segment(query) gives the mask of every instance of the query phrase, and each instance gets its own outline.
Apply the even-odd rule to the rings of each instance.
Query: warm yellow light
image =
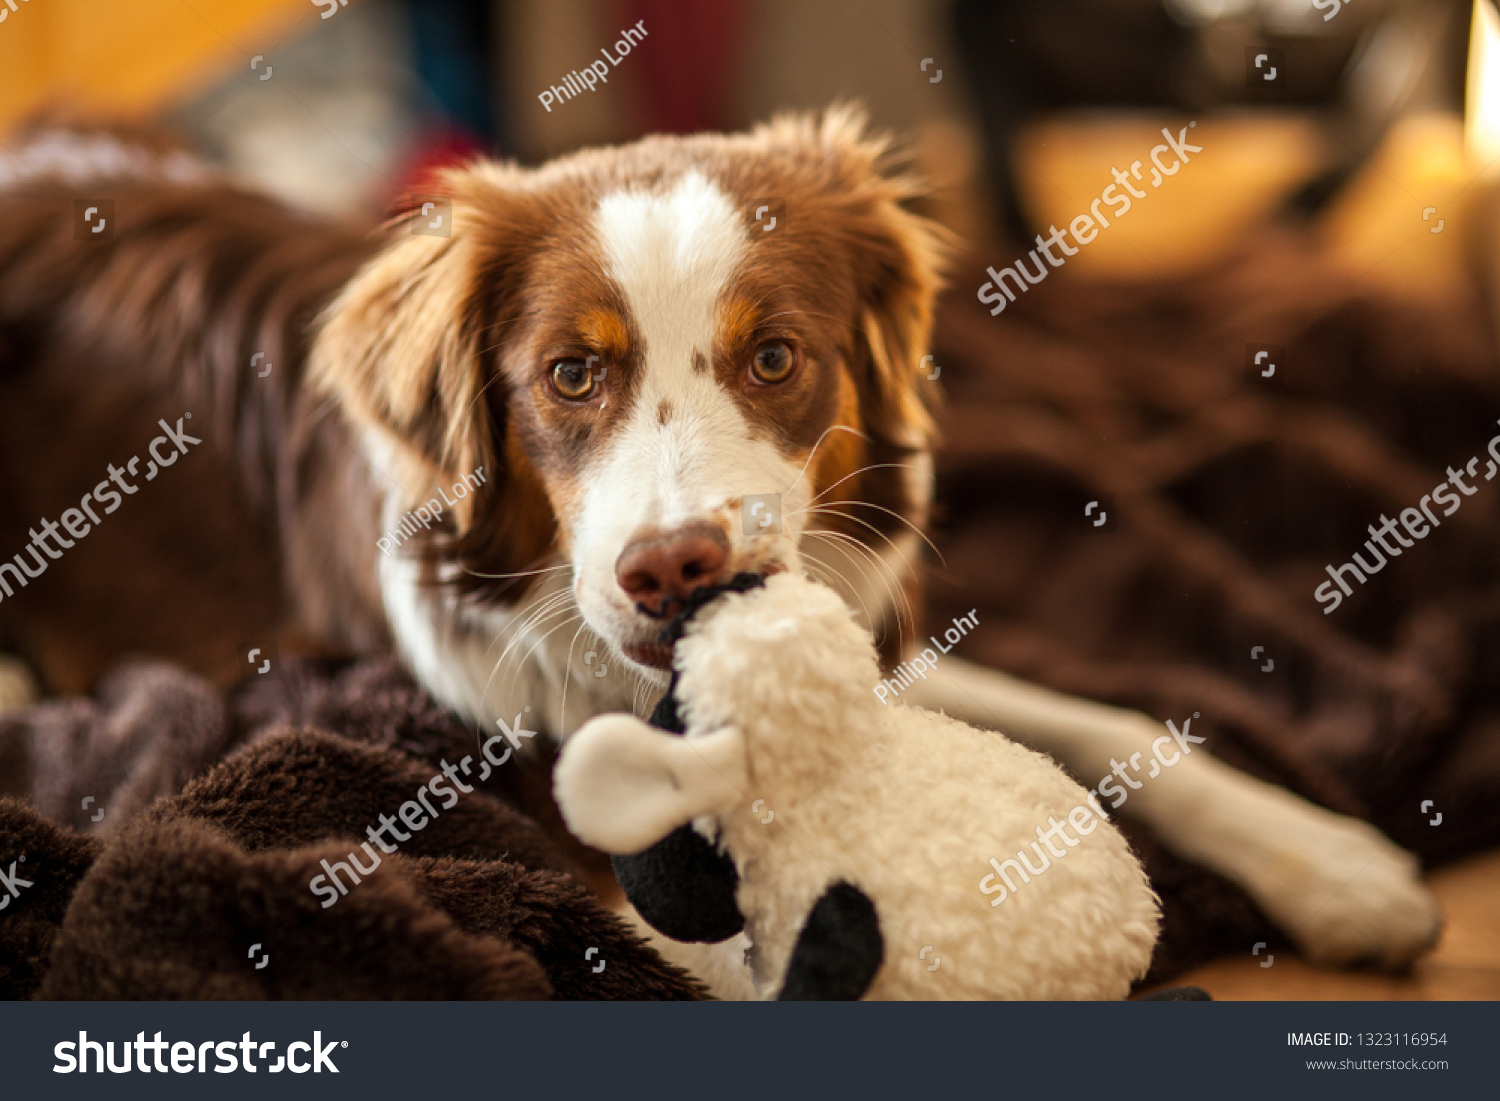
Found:
[[[1500,16],[1491,0],[1474,0],[1467,74],[1465,136],[1466,149],[1471,162],[1482,175],[1500,175]]]

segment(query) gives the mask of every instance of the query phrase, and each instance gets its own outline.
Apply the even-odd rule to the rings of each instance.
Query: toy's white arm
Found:
[[[563,747],[554,771],[554,794],[569,829],[583,842],[616,854],[632,854],[644,850],[693,818],[712,813],[742,795],[747,786],[743,737],[734,727],[691,739],[664,733],[627,714],[610,714],[593,719],[577,731]]]

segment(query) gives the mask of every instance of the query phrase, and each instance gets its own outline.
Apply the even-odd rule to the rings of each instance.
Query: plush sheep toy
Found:
[[[832,589],[789,574],[778,574],[714,598],[693,613],[675,647],[672,696],[686,730],[682,738],[624,714],[601,715],[583,726],[565,745],[555,771],[555,792],[565,820],[579,839],[615,854],[642,853],[688,824],[732,858],[753,971],[766,993],[786,999],[834,997],[884,999],[1119,999],[1148,967],[1160,919],[1156,898],[1123,836],[1091,805],[1086,792],[1047,757],[943,715],[877,699],[878,665],[871,638]]]

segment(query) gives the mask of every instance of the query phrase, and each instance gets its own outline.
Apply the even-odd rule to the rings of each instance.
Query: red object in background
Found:
[[[620,31],[642,20],[648,37],[635,48],[644,52],[641,64],[632,66],[631,80],[640,93],[639,104],[643,132],[689,133],[709,129],[726,129],[733,122],[728,117],[729,95],[739,71],[745,37],[742,31],[746,6],[743,0],[614,0]]]
[[[428,192],[433,190],[433,181],[440,170],[446,167],[463,164],[492,152],[472,133],[461,127],[454,127],[434,117],[431,130],[422,134],[414,144],[397,179],[398,184],[391,201],[398,201],[401,196],[413,192]]]

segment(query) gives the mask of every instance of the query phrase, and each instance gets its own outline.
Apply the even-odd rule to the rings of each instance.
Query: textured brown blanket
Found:
[[[1189,282],[1128,290],[1078,284],[1064,268],[993,318],[974,293],[1013,248],[961,264],[938,324],[937,362],[947,394],[936,542],[946,561],[929,575],[929,622],[941,625],[977,606],[979,623],[961,654],[1048,686],[1177,720],[1201,712],[1193,727],[1223,759],[1336,810],[1367,818],[1430,865],[1500,843],[1500,483],[1486,445],[1500,434],[1500,361],[1475,301],[1430,308],[1373,295],[1326,267],[1306,239],[1268,231],[1220,270]],[[1272,927],[1238,889],[1174,859],[1138,830],[1131,834],[1166,904],[1166,932],[1155,966],[1162,976],[1218,950],[1246,951]],[[1450,466],[1474,492],[1446,491],[1461,503],[1417,540],[1408,535],[1382,568],[1364,542],[1447,479]],[[1376,569],[1327,615],[1314,591],[1357,552]],[[1091,500],[1108,509],[1109,523],[1097,530],[1084,512]],[[1282,346],[1256,366],[1255,349]]]
[[[0,776],[31,791],[36,803],[0,797],[0,863],[26,881],[0,920],[0,998],[457,998],[682,999],[702,996],[700,988],[631,933],[580,884],[573,860],[499,793],[500,771],[465,794],[414,830],[359,883],[343,872],[346,892],[329,905],[308,886],[331,865],[372,859],[357,843],[417,793],[441,765],[476,753],[472,734],[388,662],[366,663],[338,673],[296,661],[226,697],[182,672],[158,664],[121,669],[96,700],[46,704],[0,725]]]

